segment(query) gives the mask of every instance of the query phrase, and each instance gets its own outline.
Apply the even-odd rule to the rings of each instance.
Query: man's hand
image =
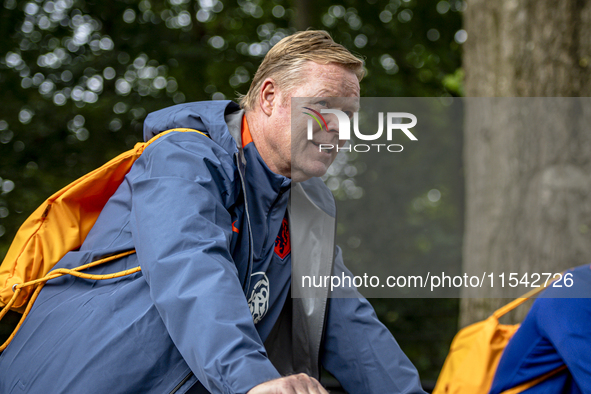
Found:
[[[257,386],[250,390],[247,394],[329,394],[320,384],[316,379],[305,374],[302,373],[297,375],[293,375],[266,382]]]

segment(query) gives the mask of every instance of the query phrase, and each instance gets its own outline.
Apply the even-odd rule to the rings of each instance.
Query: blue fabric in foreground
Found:
[[[507,346],[499,363],[490,393],[497,394],[543,375],[565,364],[568,369],[545,381],[525,391],[526,394],[559,393],[570,394],[591,393],[591,266],[585,265],[566,272],[572,274],[573,286],[567,288],[562,282],[562,287],[550,287],[536,300],[524,321]]]

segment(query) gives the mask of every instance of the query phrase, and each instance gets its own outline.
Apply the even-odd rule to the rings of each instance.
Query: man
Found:
[[[90,274],[114,272],[141,265],[142,272],[120,279],[97,282],[63,277],[45,285],[24,325],[0,358],[0,392],[5,393],[130,393],[327,393],[318,382],[320,363],[351,393],[422,393],[416,371],[385,327],[377,319],[369,303],[361,298],[290,298],[291,265],[341,274],[346,271],[333,237],[327,237],[331,223],[334,231],[334,201],[318,177],[326,172],[337,151],[319,152],[318,143],[338,143],[336,120],[327,116],[328,129],[316,129],[312,141],[294,137],[294,153],[292,157],[290,97],[312,97],[310,106],[326,106],[331,97],[359,97],[359,81],[363,74],[362,63],[322,31],[305,31],[286,38],[268,52],[242,102],[245,111],[228,101],[183,104],[148,115],[144,129],[146,141],[166,130],[187,127],[201,132],[168,132],[146,148],[102,212],[79,251],[69,252],[57,267],[72,267],[132,248],[137,253],[91,270]],[[297,215],[286,211],[290,194],[304,205]],[[328,250],[330,258],[321,261],[314,256],[324,256]]]

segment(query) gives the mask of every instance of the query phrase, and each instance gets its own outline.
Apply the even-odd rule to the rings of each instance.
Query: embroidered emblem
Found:
[[[252,317],[253,317],[253,321],[256,325],[265,316],[268,310],[269,304],[269,281],[267,277],[264,272],[256,272],[251,275],[251,278],[258,276],[262,276],[254,286],[250,297],[248,302]]]
[[[285,218],[283,218],[281,228],[275,242],[274,252],[283,260],[289,254],[291,250],[289,230],[288,220]]]

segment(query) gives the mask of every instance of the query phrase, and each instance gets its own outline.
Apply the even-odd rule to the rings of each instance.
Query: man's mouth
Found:
[[[337,145],[336,144],[328,143],[321,143],[313,141],[309,141],[314,145],[317,146],[320,152],[332,153],[336,148]]]

